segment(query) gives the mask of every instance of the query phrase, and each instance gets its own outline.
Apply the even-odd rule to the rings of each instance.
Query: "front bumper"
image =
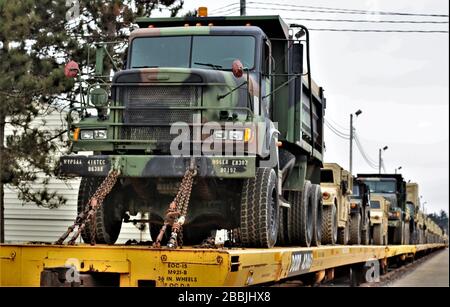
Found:
[[[162,178],[167,177],[182,177],[189,166],[191,157],[158,156],[144,155],[97,155],[93,156],[72,155],[60,157],[59,172],[60,175],[70,177],[76,176],[87,177],[102,177],[107,176],[113,165],[120,168],[122,178],[123,177]],[[197,169],[197,176],[202,177],[235,178],[250,178],[255,177],[256,157],[248,156],[202,156],[195,158]]]

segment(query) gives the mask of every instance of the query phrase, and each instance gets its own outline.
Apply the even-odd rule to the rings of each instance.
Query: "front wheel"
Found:
[[[122,224],[123,214],[124,214],[122,197],[123,193],[118,193],[120,188],[117,184],[110,193],[105,198],[102,205],[97,209],[95,219],[95,225],[93,225],[91,221],[87,221],[85,227],[80,234],[84,242],[91,242],[92,233],[95,232],[95,242],[101,244],[114,244],[119,236]],[[104,179],[103,177],[83,177],[80,184],[78,196],[78,204],[77,208],[78,214],[84,211],[90,199],[93,195]]]
[[[362,230],[361,215],[360,213],[356,213],[351,216],[350,227],[350,238],[349,242],[350,244],[359,245],[361,244],[361,234]]]
[[[377,224],[373,226],[373,245],[381,245],[385,244],[385,236],[383,236],[382,224]]]
[[[256,172],[255,178],[246,179],[244,182],[241,199],[240,230],[241,243],[245,246],[250,247],[257,247],[270,248],[274,246],[277,240],[278,222],[278,202],[277,179],[275,171],[271,168],[258,168]]]
[[[337,220],[336,207],[333,203],[333,205],[323,207],[322,226],[322,244],[329,244],[333,245],[336,244],[337,238]]]

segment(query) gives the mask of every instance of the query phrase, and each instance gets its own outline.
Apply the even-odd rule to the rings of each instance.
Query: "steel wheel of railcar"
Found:
[[[84,242],[91,242],[91,234],[95,226],[96,238],[96,243],[103,244],[114,244],[119,236],[121,228],[123,216],[123,207],[119,205],[121,198],[121,193],[115,193],[117,190],[117,186],[113,188],[110,194],[106,196],[102,205],[97,209],[96,216],[96,225],[92,225],[91,221],[86,222],[86,226],[81,233]],[[78,203],[77,208],[78,214],[84,210],[87,205],[89,200],[95,192],[104,179],[103,177],[83,177],[80,184],[78,196]]]
[[[240,230],[241,242],[244,246],[253,247],[273,247],[277,241],[278,223],[278,210],[277,177],[275,171],[271,168],[258,168],[256,172],[255,178],[245,179],[241,199]]]

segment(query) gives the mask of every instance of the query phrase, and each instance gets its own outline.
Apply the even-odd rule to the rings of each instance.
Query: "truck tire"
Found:
[[[364,245],[370,245],[370,234],[369,230],[362,230],[361,235],[361,244]],[[368,225],[367,228],[369,227]]]
[[[404,224],[404,222],[403,221],[402,221],[400,226],[395,228],[394,227],[393,234],[393,244],[398,245],[402,245],[403,243]]]
[[[409,245],[410,243],[410,231],[409,222],[407,223],[405,223],[404,234],[404,243],[405,245]]]
[[[243,246],[252,247],[257,247],[270,248],[274,246],[277,240],[278,222],[278,206],[277,177],[275,171],[271,168],[258,168],[254,178],[246,179],[244,182],[241,199],[240,230],[241,242]]]
[[[287,233],[287,212],[288,208],[279,207],[279,222],[278,233],[277,244],[280,245],[288,245],[289,243],[289,239]]]
[[[356,213],[351,216],[350,225],[350,233],[349,244],[360,245],[361,243],[361,236],[362,228],[361,219],[361,215],[360,213]]]
[[[86,222],[86,226],[81,233],[82,240],[87,243],[91,242],[91,234],[95,226],[96,238],[96,243],[103,244],[114,244],[119,236],[121,228],[123,215],[123,210],[121,206],[116,206],[117,202],[113,202],[113,199],[120,197],[120,193],[113,193],[116,186],[109,195],[106,196],[102,205],[97,209],[96,216],[96,225],[92,225],[91,221]],[[89,200],[105,178],[101,177],[83,177],[80,184],[78,196],[77,210],[78,214],[83,211],[88,204]],[[112,193],[115,194],[113,198]]]
[[[361,244],[364,245],[370,245],[370,225],[368,213],[368,211],[366,208],[365,212],[365,216],[364,221],[362,221],[361,241]]]
[[[314,208],[313,211],[314,215],[313,220],[313,233],[311,243],[314,246],[320,246],[322,237],[322,233],[321,228],[322,228],[323,208],[323,202],[321,189],[320,185],[316,184],[311,184],[311,200]]]
[[[336,207],[333,203],[333,205],[323,207],[322,226],[322,244],[329,244],[333,245],[336,244],[337,238],[337,220]]]
[[[382,226],[381,224],[377,224],[373,226],[373,245],[383,245],[385,244],[384,240],[385,236],[383,236]]]
[[[313,226],[314,213],[313,212],[313,207],[311,199],[311,185],[310,181],[305,181],[303,191],[288,191],[288,200],[291,205],[291,207],[288,213],[288,233],[290,244],[298,245],[308,247],[311,245]]]
[[[347,245],[349,240],[349,223],[347,223],[347,225],[343,228],[338,228],[338,236],[337,240],[338,244],[343,245]]]

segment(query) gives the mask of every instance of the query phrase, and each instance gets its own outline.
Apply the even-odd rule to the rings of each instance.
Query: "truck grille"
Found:
[[[134,126],[124,126],[121,131],[121,139],[132,140],[155,140],[158,148],[166,150],[171,142],[177,135],[170,135],[170,124],[178,122],[192,123],[194,114],[198,114],[198,111],[190,109],[177,109],[173,108],[194,107],[200,105],[200,91],[199,87],[186,85],[180,86],[161,86],[143,86],[122,88],[121,98],[124,104],[125,108],[123,115],[123,123],[130,124]]]

